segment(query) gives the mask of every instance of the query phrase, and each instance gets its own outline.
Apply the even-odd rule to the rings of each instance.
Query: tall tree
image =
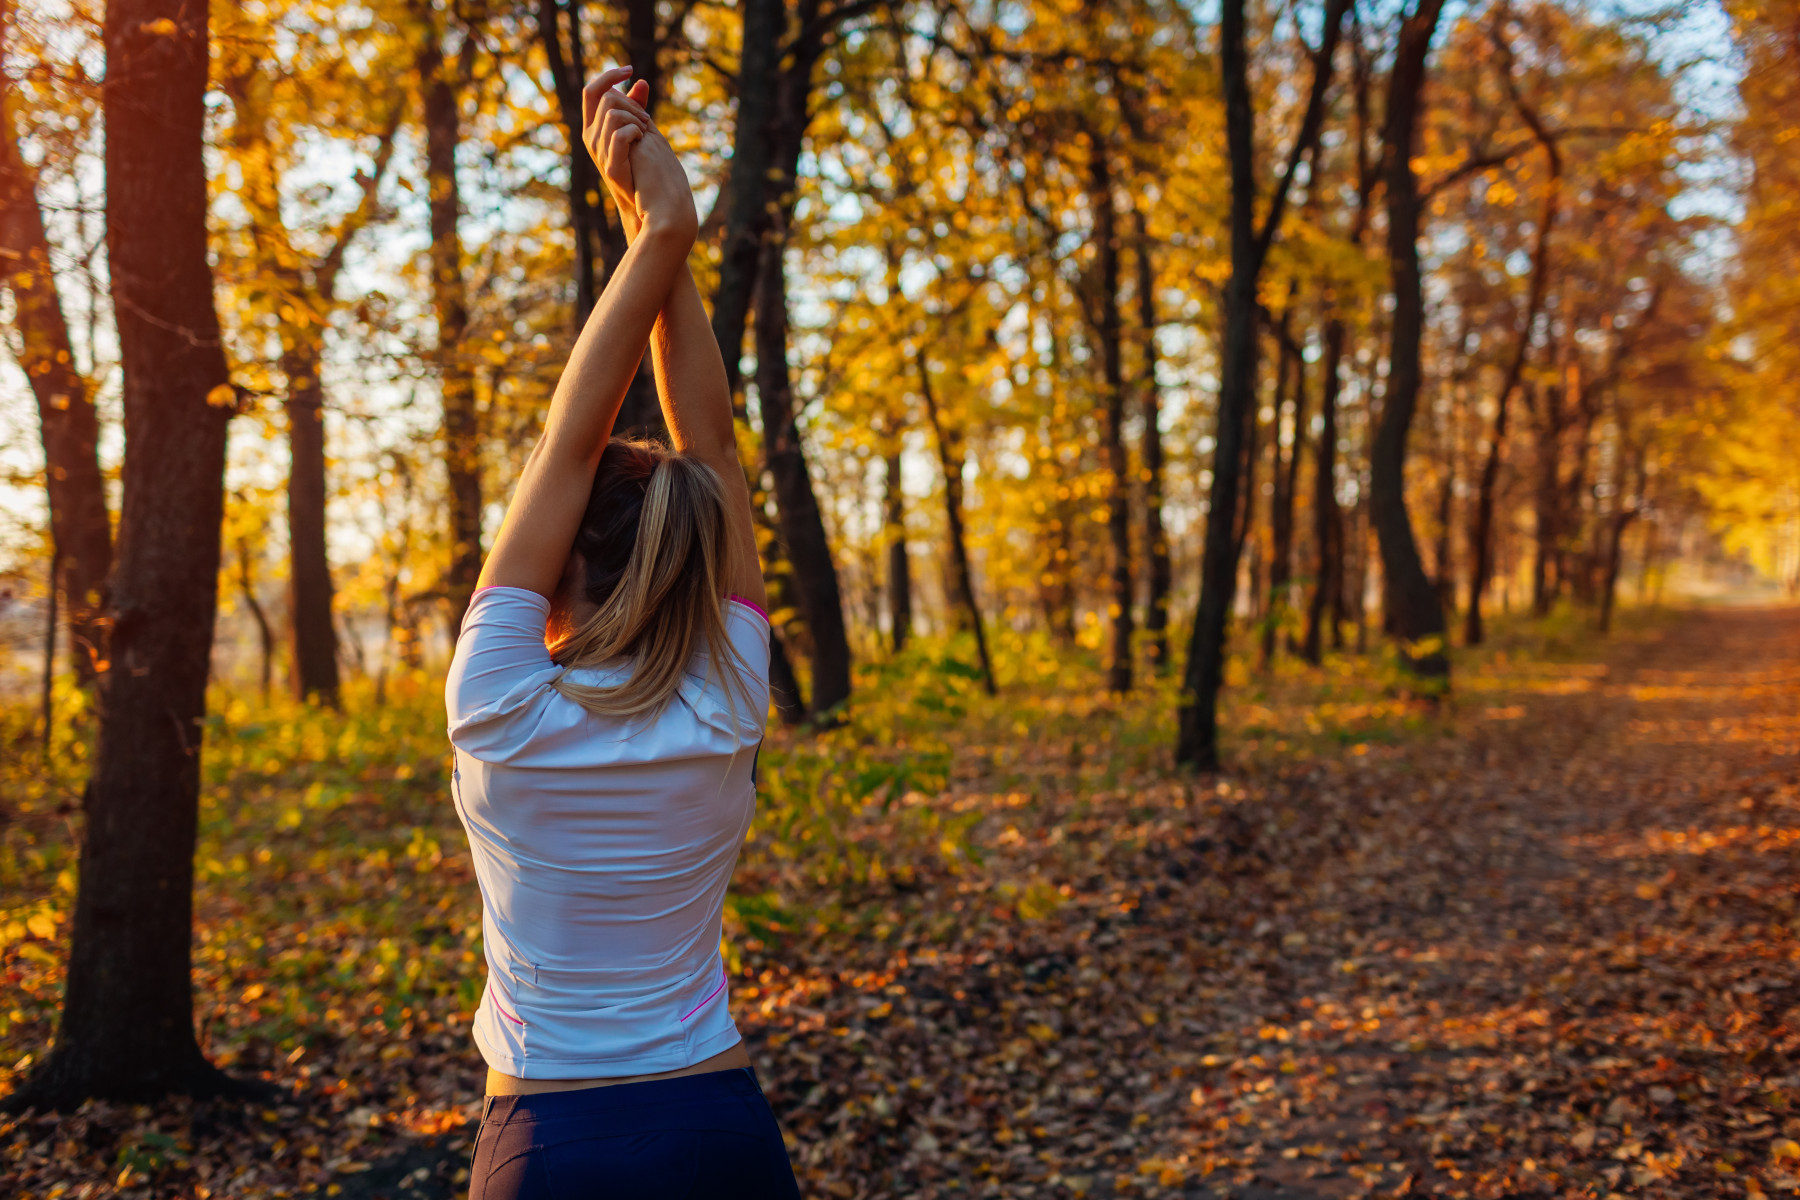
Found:
[[[1119,301],[1121,244],[1108,148],[1098,134],[1089,129],[1088,195],[1096,260],[1089,288],[1089,319],[1099,343],[1102,374],[1102,449],[1109,547],[1108,575],[1109,579],[1108,613],[1111,636],[1107,674],[1107,690],[1116,693],[1130,692],[1133,681],[1134,592],[1131,553],[1129,464],[1124,435],[1126,401],[1123,359],[1123,326]]]
[[[1477,488],[1477,502],[1470,534],[1471,571],[1469,599],[1463,635],[1466,645],[1480,645],[1486,636],[1483,615],[1484,594],[1492,574],[1494,516],[1499,475],[1506,442],[1512,397],[1520,388],[1548,286],[1550,237],[1558,217],[1562,178],[1562,156],[1558,145],[1534,110],[1524,102],[1512,78],[1512,55],[1502,33],[1495,36],[1506,68],[1506,83],[1516,108],[1545,152],[1547,172],[1541,213],[1538,217],[1528,295],[1511,354],[1495,400],[1495,414]]]
[[[997,686],[988,646],[980,605],[975,591],[963,515],[963,482],[961,457],[953,451],[924,352],[918,349],[914,355],[921,393],[932,430],[945,483],[945,502],[952,566],[952,603],[963,610],[974,638],[985,689],[990,696],[997,694]]]
[[[905,506],[901,474],[901,456],[897,445],[885,457],[884,504],[884,532],[887,542],[887,592],[893,650],[896,654],[904,648],[912,632],[912,588],[910,562],[905,537]]]
[[[1201,595],[1191,638],[1178,717],[1175,761],[1208,771],[1218,769],[1217,696],[1224,677],[1227,623],[1235,595],[1239,545],[1236,528],[1246,426],[1253,417],[1257,364],[1258,283],[1268,251],[1279,229],[1298,164],[1311,150],[1322,129],[1332,66],[1349,0],[1327,0],[1320,46],[1314,54],[1311,88],[1301,126],[1259,229],[1256,222],[1258,191],[1255,158],[1255,115],[1250,90],[1244,0],[1224,0],[1221,12],[1221,70],[1231,182],[1230,250],[1231,272],[1224,291],[1221,367],[1212,480],[1202,563]]]
[[[122,367],[126,452],[117,564],[112,587],[112,667],[104,675],[97,753],[85,800],[78,887],[63,1009],[53,1049],[9,1104],[68,1107],[90,1097],[143,1101],[174,1091],[216,1093],[230,1082],[205,1061],[195,1041],[191,984],[192,893],[205,696],[216,606],[227,419],[233,409],[208,257],[205,141],[209,30],[207,6],[187,0],[112,0],[105,13],[105,165],[108,265]]]
[[[337,706],[339,689],[338,645],[333,608],[334,589],[327,549],[327,476],[323,368],[325,333],[338,302],[337,283],[352,241],[380,214],[379,189],[393,156],[402,107],[396,102],[385,116],[376,113],[369,131],[376,139],[372,171],[357,171],[358,202],[329,228],[323,245],[314,252],[301,245],[283,210],[282,183],[296,153],[290,135],[293,114],[275,97],[293,83],[269,44],[239,9],[239,36],[232,38],[222,71],[222,87],[233,107],[231,150],[238,161],[242,182],[237,194],[246,211],[257,286],[277,322],[290,452],[287,498],[292,685],[296,698]],[[316,104],[317,89],[300,84],[308,106]]]
[[[725,189],[722,251],[712,317],[734,397],[741,389],[744,334],[753,306],[757,323],[757,379],[767,465],[773,481],[783,547],[795,570],[795,589],[812,641],[812,710],[819,715],[836,711],[850,696],[851,658],[836,568],[799,437],[785,341],[788,327],[784,248],[794,209],[800,159],[810,115],[813,72],[842,22],[871,8],[865,0],[848,0],[832,9],[815,0],[802,0],[792,15],[782,0],[744,0],[734,147]]]
[[[1164,494],[1164,450],[1160,425],[1160,394],[1157,379],[1157,309],[1153,247],[1142,210],[1134,211],[1134,240],[1139,332],[1142,340],[1141,363],[1142,416],[1143,422],[1141,459],[1145,490],[1144,537],[1148,569],[1145,629],[1150,638],[1150,654],[1153,667],[1160,672],[1169,664],[1168,605],[1173,573],[1163,518]]]
[[[1385,192],[1393,305],[1388,379],[1380,419],[1370,449],[1370,519],[1376,530],[1384,577],[1384,617],[1407,667],[1418,676],[1448,681],[1450,667],[1445,637],[1446,625],[1440,594],[1424,569],[1406,504],[1405,469],[1408,437],[1421,385],[1424,308],[1421,264],[1418,243],[1424,205],[1414,165],[1416,134],[1427,78],[1427,61],[1444,0],[1420,0],[1416,9],[1402,21],[1387,91],[1381,168]]]
[[[464,344],[470,322],[460,223],[462,203],[455,156],[461,137],[461,92],[477,42],[465,36],[457,62],[445,55],[448,16],[439,14],[428,0],[414,0],[418,36],[415,63],[422,99],[429,214],[431,289],[437,331],[434,359],[442,396],[445,466],[449,483],[448,514],[452,548],[443,586],[458,628],[473,594],[482,559],[481,429],[474,370]]]
[[[54,555],[53,590],[63,593],[71,664],[84,685],[92,684],[108,656],[105,611],[113,545],[104,482],[97,455],[98,419],[89,384],[75,364],[68,325],[55,283],[44,221],[37,197],[35,173],[21,156],[17,141],[17,99],[12,86],[0,86],[0,284],[12,290],[19,364],[31,384],[38,409]],[[0,54],[7,43],[12,5],[0,0]]]

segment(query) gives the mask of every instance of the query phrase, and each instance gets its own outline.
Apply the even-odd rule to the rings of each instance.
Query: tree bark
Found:
[[[1423,204],[1412,162],[1431,42],[1444,0],[1420,0],[1417,10],[1403,21],[1389,83],[1383,138],[1383,164],[1388,222],[1388,242],[1394,299],[1388,383],[1370,457],[1370,517],[1376,529],[1383,568],[1386,623],[1399,642],[1403,664],[1418,677],[1448,682],[1450,666],[1445,644],[1445,619],[1438,592],[1425,572],[1406,505],[1404,476],[1408,437],[1422,381],[1421,346],[1424,320],[1419,243]]]
[[[290,641],[293,690],[297,699],[338,707],[340,684],[333,610],[333,587],[327,554],[326,523],[326,466],[323,395],[316,341],[300,338],[282,361],[289,392],[284,406],[288,419],[291,460],[287,490],[290,550]]]
[[[64,1003],[54,1048],[8,1107],[70,1107],[89,1097],[138,1102],[178,1091],[204,1095],[232,1085],[201,1056],[193,1031],[191,967],[193,869],[206,686],[216,607],[227,420],[232,406],[208,259],[204,100],[209,68],[207,8],[190,0],[112,0],[106,11],[105,153],[108,261],[121,360],[127,448],[117,565],[112,585],[112,668],[104,673],[97,756],[84,801],[86,816]]]
[[[30,382],[38,408],[55,563],[53,588],[64,595],[71,665],[84,686],[91,685],[108,658],[105,611],[112,558],[111,528],[104,483],[97,456],[98,420],[88,384],[73,363],[71,339],[52,272],[49,243],[35,192],[35,176],[18,151],[12,89],[0,86],[0,282],[11,288],[22,351],[19,364]],[[4,46],[10,4],[0,5],[0,48]]]
[[[1316,579],[1309,600],[1300,656],[1308,663],[1317,666],[1322,662],[1323,643],[1322,631],[1329,614],[1336,642],[1342,573],[1342,518],[1336,492],[1338,402],[1342,387],[1341,370],[1346,334],[1344,323],[1334,316],[1326,322],[1322,368],[1322,396],[1321,429],[1317,444],[1313,504]]]
[[[1561,436],[1564,425],[1559,386],[1532,390],[1541,399],[1542,407],[1537,424],[1535,511],[1531,611],[1536,618],[1548,615],[1555,599],[1552,570],[1562,535],[1559,510],[1561,495]]]
[[[787,359],[787,302],[781,240],[773,237],[765,243],[765,260],[758,274],[755,319],[758,391],[767,465],[772,478],[783,545],[792,568],[794,586],[812,641],[812,711],[814,718],[830,718],[850,696],[851,661],[838,578],[798,432]]]
[[[1130,692],[1133,681],[1134,588],[1131,556],[1129,462],[1124,439],[1125,397],[1122,318],[1119,304],[1120,246],[1110,167],[1105,147],[1096,135],[1091,134],[1088,200],[1093,212],[1096,271],[1092,312],[1101,354],[1103,395],[1102,436],[1109,542],[1109,616],[1111,639],[1106,687],[1113,693]]]
[[[1202,563],[1201,593],[1184,674],[1175,760],[1207,772],[1218,769],[1217,694],[1223,683],[1227,626],[1236,590],[1237,556],[1236,520],[1245,427],[1255,400],[1257,364],[1257,283],[1267,252],[1277,232],[1298,161],[1316,145],[1323,119],[1326,93],[1348,0],[1328,0],[1321,46],[1313,56],[1313,78],[1306,114],[1260,231],[1256,228],[1255,117],[1248,80],[1245,6],[1243,0],[1223,0],[1221,11],[1221,69],[1231,181],[1230,241],[1231,271],[1225,290],[1220,382],[1213,475]]]
[[[455,158],[460,136],[458,69],[443,54],[443,32],[429,6],[421,7],[422,35],[416,61],[423,96],[433,304],[437,325],[435,360],[442,395],[445,466],[447,472],[451,546],[445,588],[458,631],[474,590],[482,562],[481,434],[474,376],[463,347],[469,322],[459,224],[460,194]]]
[[[1143,435],[1141,455],[1144,484],[1144,538],[1148,570],[1145,622],[1152,670],[1160,672],[1169,664],[1168,607],[1173,575],[1163,517],[1165,455],[1160,428],[1160,392],[1156,376],[1158,349],[1156,340],[1157,320],[1153,250],[1142,209],[1134,209],[1134,244],[1137,273],[1138,317],[1142,342]]]
[[[1272,440],[1274,464],[1271,500],[1271,550],[1268,583],[1268,608],[1262,636],[1261,656],[1264,668],[1272,662],[1277,649],[1280,618],[1288,603],[1288,590],[1292,575],[1294,513],[1298,466],[1304,439],[1308,395],[1304,360],[1293,340],[1284,314],[1282,330],[1282,355],[1288,360],[1292,383],[1292,441],[1284,454],[1280,441],[1281,415],[1277,410]]]
[[[915,351],[915,362],[920,381],[920,388],[934,436],[945,481],[945,498],[947,525],[952,559],[954,602],[966,612],[975,641],[985,688],[990,697],[997,694],[997,686],[987,644],[981,610],[975,593],[963,519],[963,485],[961,465],[950,446],[930,378],[928,365],[922,351]]]
[[[911,634],[912,618],[912,591],[910,563],[906,544],[904,498],[902,487],[900,454],[897,449],[887,456],[884,490],[884,511],[888,564],[888,593],[892,646],[895,654],[903,650]]]

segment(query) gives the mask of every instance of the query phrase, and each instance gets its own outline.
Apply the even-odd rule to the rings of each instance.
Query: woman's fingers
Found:
[[[611,91],[618,84],[630,78],[632,70],[631,66],[619,66],[607,70],[588,82],[583,89],[583,128],[592,125],[604,95]]]
[[[611,89],[604,93],[600,102],[600,110],[601,114],[616,110],[625,112],[646,125],[654,127],[654,122],[641,102],[616,89]]]

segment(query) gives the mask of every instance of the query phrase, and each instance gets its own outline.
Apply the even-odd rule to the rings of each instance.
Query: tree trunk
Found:
[[[1304,661],[1316,666],[1322,662],[1324,622],[1329,618],[1333,626],[1334,644],[1341,645],[1337,614],[1342,602],[1338,594],[1342,579],[1342,519],[1337,500],[1336,485],[1338,400],[1341,390],[1341,370],[1346,332],[1343,322],[1334,316],[1326,323],[1322,369],[1322,398],[1321,429],[1317,444],[1313,505],[1316,578],[1309,600],[1301,651]]]
[[[1122,320],[1118,298],[1120,282],[1120,246],[1109,162],[1105,146],[1092,134],[1088,199],[1093,212],[1096,271],[1094,304],[1103,378],[1102,449],[1106,478],[1109,545],[1109,615],[1111,638],[1106,688],[1113,693],[1127,693],[1133,685],[1133,613],[1134,591],[1131,556],[1129,463],[1124,440],[1125,397]]]
[[[757,381],[767,465],[772,478],[783,545],[792,568],[794,586],[812,641],[812,712],[815,718],[830,718],[850,696],[851,664],[838,578],[798,432],[787,359],[787,302],[781,240],[773,237],[765,243],[765,259],[758,273],[755,318],[757,361]]]
[[[417,67],[423,92],[433,305],[437,323],[436,366],[442,394],[445,465],[447,474],[451,547],[445,586],[457,630],[471,599],[482,562],[482,510],[480,425],[474,376],[463,346],[469,322],[459,226],[460,195],[455,156],[461,133],[456,67],[446,62],[436,18],[427,6],[423,11],[423,37],[417,52]]]
[[[903,650],[911,633],[912,619],[912,589],[910,563],[906,544],[904,498],[902,487],[900,454],[897,449],[887,456],[884,498],[885,532],[888,560],[888,594],[893,652],[898,653]]]
[[[1476,512],[1470,538],[1472,563],[1469,600],[1465,621],[1465,645],[1480,645],[1485,638],[1482,603],[1492,570],[1493,524],[1498,478],[1506,441],[1511,397],[1520,384],[1547,287],[1549,239],[1558,214],[1562,161],[1555,141],[1545,136],[1541,141],[1547,153],[1549,176],[1535,240],[1533,266],[1524,320],[1497,397],[1494,423],[1478,486]]]
[[[295,697],[303,702],[319,701],[335,709],[340,699],[336,633],[332,616],[333,588],[326,550],[326,463],[320,357],[313,329],[293,331],[282,365],[289,384],[285,407],[288,418],[291,461],[288,484],[292,680]]]
[[[1273,438],[1274,473],[1271,500],[1271,549],[1268,582],[1267,618],[1264,623],[1261,651],[1262,664],[1266,668],[1272,661],[1277,649],[1279,622],[1288,604],[1288,591],[1292,576],[1294,509],[1298,467],[1303,442],[1307,408],[1305,363],[1291,337],[1284,313],[1282,351],[1291,371],[1293,403],[1292,440],[1284,455],[1280,440],[1281,414],[1277,410]]]
[[[65,601],[70,663],[84,686],[91,685],[108,658],[105,612],[112,559],[111,529],[104,484],[97,456],[98,420],[86,379],[75,369],[69,332],[52,273],[49,244],[35,193],[35,177],[17,150],[11,86],[0,86],[0,283],[10,287],[14,301],[14,323],[23,346],[18,363],[30,382],[38,407],[55,562],[53,573]],[[0,6],[0,48],[4,48],[6,9]]]
[[[719,276],[713,299],[712,327],[722,352],[731,393],[735,398],[742,386],[741,355],[764,243],[771,226],[769,176],[776,163],[774,136],[782,69],[780,42],[787,26],[784,0],[744,0],[733,151],[725,187],[725,214]]]
[[[274,631],[256,594],[252,564],[253,556],[246,540],[239,538],[237,546],[239,585],[244,600],[259,634],[260,657],[260,694],[265,705],[269,700],[271,691],[275,645]],[[393,626],[391,593],[397,590],[397,580],[390,589],[390,632]]]
[[[118,560],[111,593],[113,668],[104,673],[97,755],[84,800],[85,822],[65,996],[54,1048],[8,1107],[71,1107],[89,1097],[142,1102],[173,1092],[212,1093],[233,1085],[203,1059],[194,1037],[191,976],[192,893],[205,696],[215,615],[229,389],[208,261],[205,138],[209,30],[207,8],[181,0],[111,0],[103,24],[107,66],[104,94],[108,264],[122,369],[126,444]]]
[[[1561,494],[1560,459],[1561,455],[1562,407],[1559,388],[1551,385],[1536,393],[1543,400],[1537,428],[1537,476],[1535,494],[1535,521],[1532,569],[1532,591],[1531,612],[1538,618],[1549,614],[1555,598],[1550,570],[1561,540],[1559,509]]]
[[[1421,0],[1416,11],[1403,22],[1389,83],[1383,143],[1389,251],[1394,299],[1388,381],[1380,420],[1370,452],[1370,517],[1376,529],[1384,574],[1385,620],[1400,643],[1402,661],[1416,676],[1448,682],[1450,666],[1445,644],[1445,618],[1438,594],[1423,567],[1405,501],[1405,465],[1408,437],[1422,380],[1421,347],[1424,316],[1418,243],[1423,205],[1412,163],[1419,114],[1427,76],[1426,61],[1444,0]]]
[[[787,652],[785,637],[775,631],[771,636],[770,651],[771,656],[770,677],[771,698],[776,708],[778,717],[785,725],[792,727],[803,724],[807,717],[807,710],[802,690]]]
[[[1610,633],[1622,556],[1622,544],[1628,526],[1637,515],[1637,508],[1622,508],[1612,516],[1599,599],[1598,630],[1601,634]]]
[[[953,572],[953,601],[967,614],[974,637],[985,688],[990,697],[997,694],[997,686],[988,647],[980,608],[975,592],[962,515],[963,503],[963,485],[961,464],[951,450],[930,379],[929,368],[922,351],[915,351],[915,360],[920,382],[920,390],[934,435],[945,483],[945,503]]]
[[[1257,280],[1261,265],[1254,222],[1256,183],[1254,156],[1254,113],[1249,89],[1244,0],[1223,0],[1221,16],[1221,59],[1231,180],[1230,239],[1231,273],[1225,288],[1220,383],[1216,423],[1214,465],[1202,562],[1201,591],[1178,713],[1176,761],[1209,771],[1218,769],[1217,694],[1223,682],[1227,624],[1236,592],[1238,543],[1236,529],[1245,430],[1255,398],[1257,362]]]
[[[1169,664],[1168,609],[1172,573],[1168,543],[1163,521],[1163,474],[1165,457],[1160,428],[1160,394],[1156,376],[1158,348],[1156,343],[1157,315],[1152,247],[1142,209],[1134,209],[1134,245],[1136,257],[1140,334],[1142,338],[1143,438],[1141,457],[1145,492],[1144,541],[1148,564],[1148,591],[1145,618],[1152,669],[1160,672]]]

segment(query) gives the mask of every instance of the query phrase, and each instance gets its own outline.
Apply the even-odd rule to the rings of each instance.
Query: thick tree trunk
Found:
[[[1422,381],[1421,346],[1424,322],[1419,239],[1423,205],[1412,163],[1419,114],[1427,76],[1426,61],[1444,0],[1421,0],[1416,11],[1403,22],[1389,84],[1383,142],[1389,253],[1394,297],[1388,385],[1370,456],[1370,517],[1376,529],[1384,573],[1385,621],[1400,644],[1402,661],[1416,676],[1448,681],[1450,666],[1445,644],[1445,619],[1438,593],[1424,569],[1405,502],[1405,465],[1408,437]]]
[[[207,8],[185,0],[111,0],[106,13],[105,156],[108,262],[124,382],[123,401],[127,444],[117,566],[112,585],[112,668],[105,672],[97,753],[86,795],[79,878],[64,1002],[54,1048],[9,1106],[69,1107],[91,1097],[140,1102],[174,1092],[209,1093],[231,1086],[201,1055],[194,1037],[190,969],[192,894],[202,733],[219,564],[229,386],[208,261],[204,142],[209,33]]]
[[[1603,634],[1610,632],[1615,605],[1618,579],[1621,565],[1623,540],[1630,522],[1638,515],[1637,508],[1620,508],[1611,519],[1599,599],[1598,631]]]
[[[1110,168],[1104,144],[1092,136],[1088,199],[1093,212],[1096,267],[1094,311],[1102,366],[1102,449],[1105,478],[1109,543],[1109,617],[1111,638],[1106,687],[1113,693],[1129,692],[1133,682],[1134,589],[1131,556],[1129,463],[1124,440],[1125,398],[1122,321],[1118,297],[1120,282],[1120,246]]]
[[[975,590],[963,519],[963,479],[960,459],[951,449],[931,382],[928,365],[922,352],[916,352],[915,359],[922,396],[933,432],[945,481],[945,504],[951,555],[953,602],[966,613],[975,640],[985,688],[990,696],[997,694],[997,687],[980,607]]]
[[[436,366],[442,395],[445,465],[447,473],[451,546],[445,586],[457,629],[472,596],[482,561],[481,441],[474,374],[463,347],[469,321],[459,225],[461,197],[454,158],[461,134],[456,68],[445,60],[435,16],[427,10],[422,21],[424,36],[417,52],[417,66],[423,93],[433,306],[437,324]]]
[[[788,654],[785,637],[777,632],[771,638],[770,648],[771,654],[770,677],[771,699],[783,724],[792,727],[802,725],[807,718],[807,709],[801,687]]]
[[[292,679],[294,694],[303,702],[319,701],[335,708],[339,698],[337,639],[332,615],[333,587],[326,550],[326,461],[319,349],[311,329],[294,331],[282,365],[289,385],[286,404],[291,455],[288,489]]]
[[[1321,426],[1316,452],[1313,504],[1316,579],[1309,600],[1301,651],[1302,659],[1315,666],[1322,662],[1324,622],[1329,618],[1332,624],[1334,644],[1341,646],[1337,617],[1341,602],[1339,594],[1342,578],[1342,522],[1336,491],[1338,401],[1341,391],[1341,370],[1346,334],[1344,323],[1334,316],[1326,323],[1322,369],[1322,401]]]
[[[74,365],[69,332],[52,273],[49,244],[35,193],[35,177],[17,149],[11,87],[0,86],[0,285],[11,287],[15,323],[22,346],[19,364],[32,386],[39,414],[55,562],[53,589],[64,597],[71,664],[84,686],[91,685],[108,657],[105,616],[113,544],[105,490],[97,454],[98,420],[88,385]],[[0,47],[4,46],[6,9],[0,6]]]
[[[767,465],[772,477],[782,540],[793,571],[793,583],[812,641],[812,711],[815,717],[829,717],[849,698],[851,661],[838,578],[798,432],[787,359],[787,302],[781,240],[772,237],[765,245],[765,260],[758,273],[755,321],[757,357],[757,382]]]
[[[897,653],[903,650],[911,634],[912,618],[912,589],[910,563],[906,545],[904,497],[902,486],[900,453],[896,450],[887,456],[884,490],[884,532],[887,545],[887,589],[893,651]]]
[[[1142,209],[1136,209],[1134,235],[1140,334],[1142,340],[1143,436],[1141,457],[1144,482],[1144,539],[1148,570],[1145,622],[1152,670],[1160,672],[1169,664],[1168,607],[1173,575],[1163,518],[1165,457],[1160,426],[1160,394],[1156,376],[1158,347],[1156,342],[1157,312],[1152,247]]]

